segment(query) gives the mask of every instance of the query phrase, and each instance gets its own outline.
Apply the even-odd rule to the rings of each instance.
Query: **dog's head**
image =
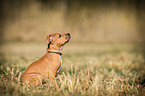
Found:
[[[47,37],[48,48],[50,45],[54,45],[58,47],[61,47],[70,41],[71,35],[70,37],[70,33],[62,34],[60,32],[52,34],[51,34],[48,36]]]

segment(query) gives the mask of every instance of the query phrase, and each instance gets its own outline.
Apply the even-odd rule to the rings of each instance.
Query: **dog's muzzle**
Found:
[[[68,43],[69,42],[71,38],[70,33],[65,34],[69,36],[68,38],[67,36],[68,40],[64,43]]]
[[[69,36],[70,36],[70,33],[65,34]]]

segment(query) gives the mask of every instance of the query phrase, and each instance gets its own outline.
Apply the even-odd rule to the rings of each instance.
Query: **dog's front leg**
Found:
[[[49,82],[52,83],[53,83],[54,77],[55,79],[56,72],[50,71],[49,72]]]
[[[54,83],[56,87],[57,92],[59,89],[58,84],[57,86],[56,80],[54,80],[56,73],[56,71],[52,72],[49,72],[49,77],[50,85],[52,88],[52,83]]]

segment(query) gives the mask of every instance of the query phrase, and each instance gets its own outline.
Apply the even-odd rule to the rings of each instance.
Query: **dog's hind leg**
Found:
[[[41,78],[37,77],[34,78],[33,78],[29,81],[29,85],[32,86],[38,86],[42,85],[42,81]]]

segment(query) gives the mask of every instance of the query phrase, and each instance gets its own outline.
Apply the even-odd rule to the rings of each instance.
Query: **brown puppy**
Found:
[[[27,83],[32,86],[40,85],[48,79],[49,79],[51,83],[53,79],[60,71],[62,66],[61,54],[62,56],[62,48],[68,41],[69,43],[69,41],[71,37],[69,33],[65,34],[62,34],[58,32],[59,33],[50,34],[52,35],[47,36],[47,40],[48,46],[47,53],[42,57],[38,60],[34,62],[30,65],[29,65],[27,69],[22,73],[21,78],[20,78],[22,83]]]

